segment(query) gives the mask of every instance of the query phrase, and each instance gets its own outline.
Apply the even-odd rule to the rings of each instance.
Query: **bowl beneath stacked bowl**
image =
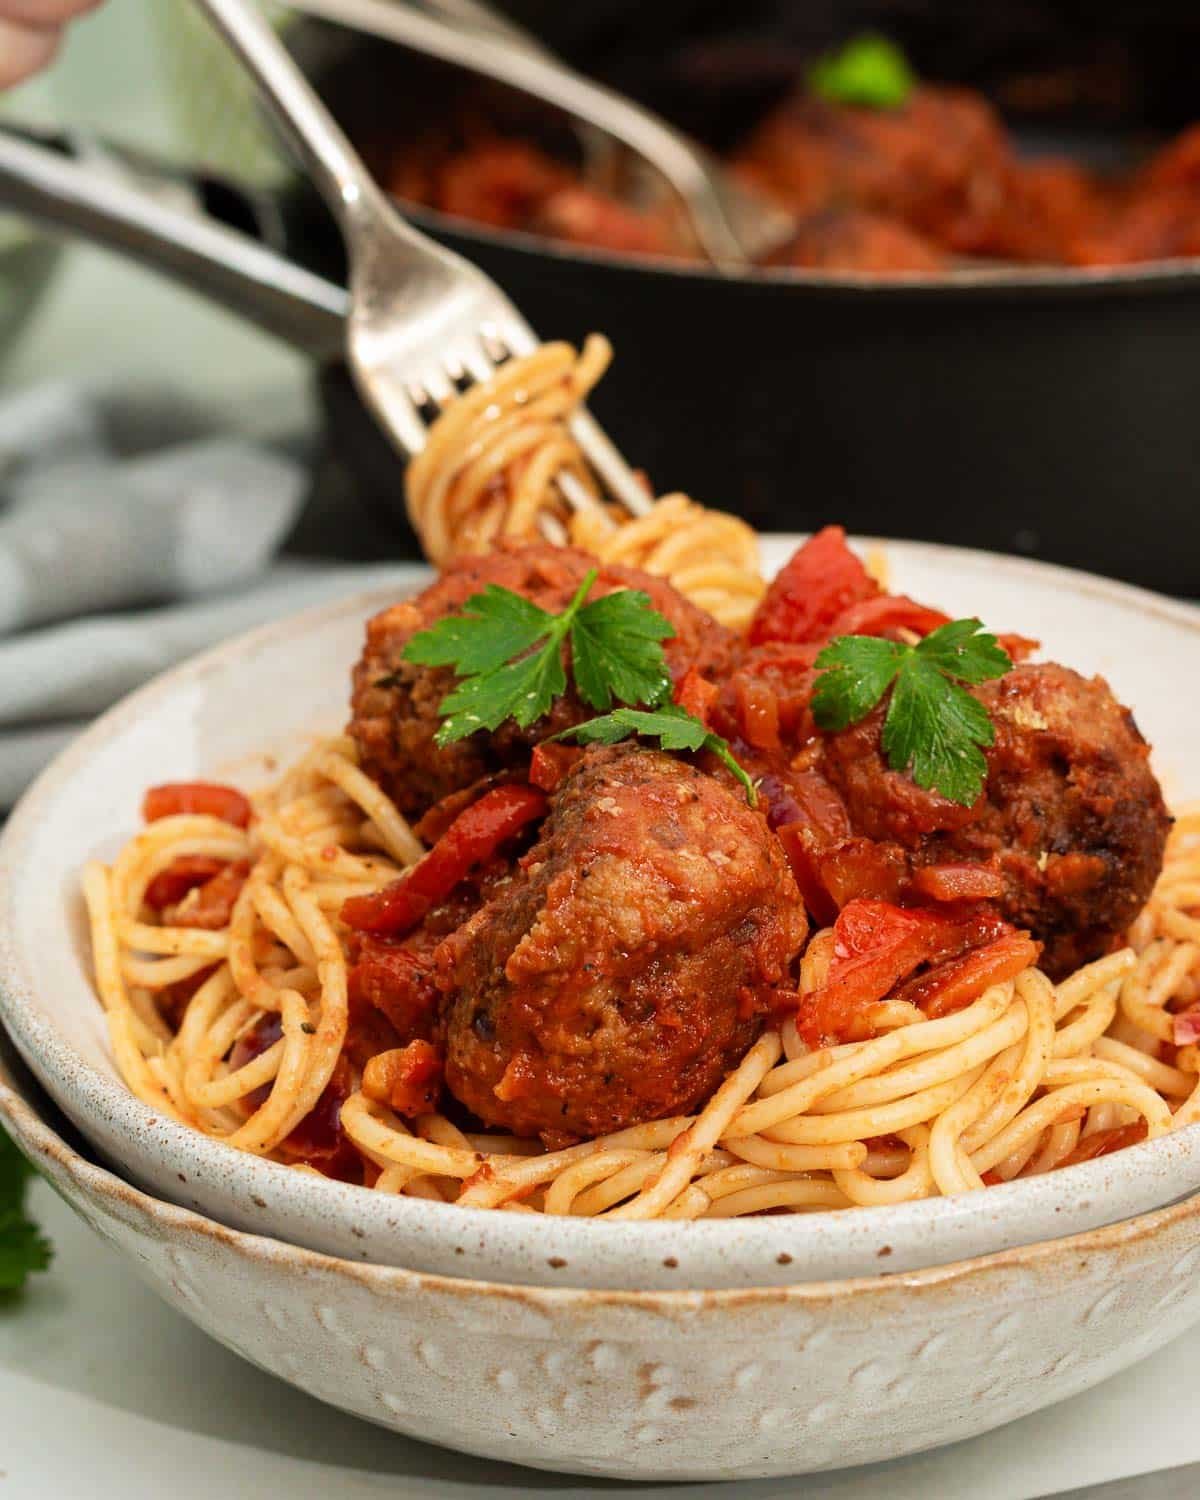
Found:
[[[167,1303],[236,1353],[326,1402],[403,1433],[473,1454],[547,1469],[640,1480],[731,1479],[826,1470],[886,1459],[964,1439],[1078,1393],[1175,1339],[1200,1317],[1200,1197],[1108,1228],[919,1273],[738,1291],[627,1292],[544,1289],[447,1278],[328,1257],[270,1238],[240,1232],[138,1190],[73,1147],[52,1124],[53,1108],[0,1039],[0,1123],[82,1219],[126,1258]]]

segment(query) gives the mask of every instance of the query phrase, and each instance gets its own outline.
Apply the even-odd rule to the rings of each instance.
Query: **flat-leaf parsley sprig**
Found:
[[[25,1214],[25,1199],[28,1182],[35,1173],[9,1138],[0,1129],[0,1294],[19,1292],[29,1274],[46,1269],[52,1257],[51,1247],[37,1227]]]
[[[443,719],[435,740],[441,747],[512,720],[523,729],[545,715],[567,686],[563,647],[569,641],[572,678],[582,701],[605,713],[555,737],[609,745],[633,736],[657,739],[664,750],[711,751],[743,782],[751,805],[757,803],[753,782],[734,758],[726,741],[671,699],[672,681],[661,643],[676,633],[668,620],[653,608],[648,594],[630,589],[613,591],[589,602],[587,597],[599,574],[591,569],[565,610],[556,616],[510,590],[493,584],[467,600],[460,614],[447,617],[409,639],[403,658],[418,665],[451,667],[459,680],[438,707]]]
[[[994,728],[984,706],[964,688],[1002,676],[1012,669],[1013,661],[977,618],[950,621],[911,646],[870,636],[845,636],[834,639],[815,660],[820,671],[812,701],[813,716],[820,728],[837,732],[863,719],[891,689],[882,732],[882,746],[892,770],[910,771],[916,784],[967,807],[979,796],[987,773],[982,748],[994,743]]]
[[[573,726],[552,737],[557,740],[573,739],[582,744],[614,744],[632,735],[657,739],[664,751],[709,751],[726,766],[743,786],[750,806],[757,806],[757,793],[753,780],[733,755],[727,741],[709,730],[704,723],[678,704],[667,703],[648,711],[621,707],[608,714]]]
[[[886,37],[869,33],[851,39],[841,48],[820,58],[809,70],[807,81],[812,93],[833,103],[877,109],[898,109],[906,104],[916,86],[917,79],[903,51]]]
[[[566,688],[562,646],[569,638],[574,681],[581,697],[592,707],[606,711],[614,702],[655,704],[670,692],[671,682],[661,643],[676,633],[670,623],[652,607],[648,594],[624,589],[585,603],[599,572],[590,569],[567,608],[556,616],[510,590],[494,584],[467,600],[460,615],[446,617],[408,641],[404,659],[425,666],[451,666],[460,680],[438,709],[445,718],[437,733],[437,744],[446,746],[481,729],[493,730],[510,718],[524,729],[546,714]]]

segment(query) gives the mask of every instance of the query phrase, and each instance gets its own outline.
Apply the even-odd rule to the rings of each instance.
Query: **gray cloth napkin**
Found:
[[[312,604],[405,578],[405,568],[282,560],[276,556],[297,521],[310,481],[304,457],[211,432],[200,415],[172,393],[131,388],[109,393],[66,382],[25,392],[0,405],[0,809],[9,807],[36,773],[95,715],[157,672],[219,640]]]

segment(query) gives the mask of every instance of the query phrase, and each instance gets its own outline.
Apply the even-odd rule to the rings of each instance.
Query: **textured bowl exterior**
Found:
[[[43,1121],[0,1064],[0,1120],[65,1199],[169,1304],[235,1352],[320,1399],[411,1436],[486,1457],[568,1472],[642,1480],[743,1478],[826,1470],[889,1458],[963,1439],[1078,1393],[1160,1347],[1200,1319],[1200,1197],[1121,1225],[932,1271],[750,1291],[647,1293],[554,1290],[458,1280],[342,1261],[229,1229],[137,1191],[76,1153]]]
[[[132,1096],[116,1074],[103,1015],[92,988],[78,873],[87,857],[110,858],[137,825],[142,792],[157,781],[205,776],[262,778],[264,750],[282,759],[344,721],[346,669],[360,647],[363,618],[402,591],[399,587],[308,612],[232,641],[162,677],[112,710],[64,753],[23,800],[0,840],[0,1017],[37,1078],[105,1160],[146,1190],[229,1225],[337,1256],[462,1278],[544,1286],[645,1290],[755,1287],[873,1275],[882,1262],[901,1273],[1083,1231],[1149,1211],[1200,1189],[1200,1126],[1055,1174],[951,1198],[837,1213],[698,1222],[688,1226],[532,1218],[375,1194],[238,1152],[160,1115]],[[935,547],[888,543],[893,587],[1040,637],[1050,653],[1109,677],[1119,695],[1136,702],[1171,800],[1200,795],[1200,697],[1178,691],[1178,666],[1200,647],[1200,611],[1097,579],[1008,559]],[[769,569],[789,554],[797,539],[774,537],[763,546]]]

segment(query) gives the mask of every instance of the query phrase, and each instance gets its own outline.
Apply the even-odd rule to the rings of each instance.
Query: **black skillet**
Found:
[[[1042,557],[1185,595],[1200,595],[1200,263],[1175,262],[1111,272],[991,269],[911,281],[781,272],[731,279],[697,269],[569,251],[528,236],[477,229],[435,214],[407,209],[414,221],[472,259],[501,283],[543,335],[578,340],[595,328],[609,334],[618,354],[613,370],[592,400],[597,414],[634,463],[645,468],[657,484],[739,512],[762,528],[801,530],[837,518],[859,532],[931,539]],[[315,82],[368,155],[385,134],[400,138],[452,104],[442,73],[396,50],[341,33],[336,44],[299,46]],[[333,441],[368,493],[395,494],[393,458],[357,403],[343,369],[327,366],[320,378]],[[338,250],[324,220],[300,211],[291,250],[336,276]]]

